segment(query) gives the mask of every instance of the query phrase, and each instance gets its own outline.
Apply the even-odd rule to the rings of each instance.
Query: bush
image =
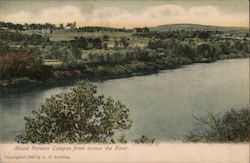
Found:
[[[50,47],[46,47],[43,52],[42,57],[42,58],[49,59],[58,59],[66,64],[75,64],[79,58],[80,60],[81,58],[80,50],[69,45],[70,46],[60,46],[54,45]]]
[[[51,73],[49,67],[43,65],[41,60],[26,52],[6,52],[0,56],[0,77],[2,80],[7,79],[20,78],[24,77],[28,77],[32,79],[39,79],[46,78],[50,77]]]
[[[247,108],[243,108],[240,110],[233,110],[233,109],[225,113],[223,116],[219,117],[209,114],[204,118],[197,118],[195,119],[199,122],[196,127],[190,134],[186,135],[186,139],[187,141],[196,142],[247,142],[249,141],[249,137],[250,117],[250,112],[249,107],[245,107]]]
[[[7,43],[0,40],[0,55],[8,51],[9,49],[9,47]]]
[[[152,144],[156,143],[154,138],[150,138],[144,135],[142,136],[141,137],[141,138],[135,140],[135,143],[140,144]]]
[[[33,111],[33,115],[29,117],[25,117],[26,122],[24,131],[19,134],[15,139],[20,143],[71,143],[75,142],[80,143],[110,143],[115,142],[114,137],[114,130],[120,130],[122,131],[131,128],[131,122],[128,117],[129,109],[119,101],[116,101],[110,97],[106,98],[102,95],[97,95],[96,87],[89,83],[84,81],[77,84],[77,86],[66,93],[58,94],[49,98],[42,104],[40,109],[36,111]]]

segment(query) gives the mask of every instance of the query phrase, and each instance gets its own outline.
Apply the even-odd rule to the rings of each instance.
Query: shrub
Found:
[[[0,55],[8,51],[9,49],[9,47],[7,43],[0,40]]]
[[[199,122],[196,127],[190,134],[186,135],[186,139],[187,141],[198,142],[247,142],[249,139],[250,116],[250,112],[249,107],[245,107],[247,108],[243,108],[240,110],[233,110],[233,109],[227,112],[222,116],[220,117],[210,114],[209,114],[204,118],[197,118],[195,119]]]
[[[135,140],[135,143],[140,144],[152,144],[156,143],[154,138],[150,138],[144,135],[142,135],[141,138]]]
[[[51,74],[49,67],[43,65],[41,60],[26,52],[7,52],[0,56],[0,77],[2,80],[5,79],[11,79],[15,78],[28,77],[32,79],[37,79],[48,78]]]

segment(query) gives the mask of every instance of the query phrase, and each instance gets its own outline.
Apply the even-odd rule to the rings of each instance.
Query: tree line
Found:
[[[145,49],[139,48],[132,48],[124,52],[120,51],[106,52],[92,52],[88,54],[88,62],[98,64],[119,64],[128,63],[132,61],[147,61],[151,58],[158,56],[157,54]]]
[[[181,55],[190,58],[193,62],[198,61],[203,58],[202,57],[206,58],[208,62],[217,60],[224,56],[231,54],[249,54],[250,52],[247,41],[242,41],[238,40],[230,41],[225,40],[221,41],[211,40],[197,42],[193,41],[182,41],[174,39],[163,40],[157,39],[159,40],[150,40],[148,43],[147,47],[150,49],[154,49],[158,51],[160,53],[162,53],[166,55]]]
[[[77,31],[82,32],[130,32],[131,30],[123,28],[111,28],[107,27],[91,26],[86,26],[84,27],[79,27],[77,30]]]
[[[21,45],[40,45],[48,43],[50,43],[50,42],[49,38],[38,34],[33,34],[29,35],[27,34],[23,34],[20,32],[14,32],[0,31],[0,41],[10,43],[8,44],[13,44],[13,43]]]
[[[224,32],[220,31],[205,31],[199,30],[195,31],[183,30],[171,30],[167,31],[152,31],[145,33],[135,34],[136,36],[140,36],[148,38],[161,39],[167,39],[172,38],[182,40],[190,38],[194,38],[205,39],[211,38],[212,35],[217,34],[221,34]]]
[[[57,24],[45,23],[43,24],[39,23],[35,23],[27,24],[29,23],[21,24],[17,24],[9,22],[6,22],[0,21],[0,29],[8,28],[9,29],[18,30],[22,31],[23,30],[40,30],[49,28],[53,30],[58,30],[65,29],[65,27],[63,24],[55,25]],[[107,27],[93,26],[86,26],[84,27],[80,27],[76,29],[75,30],[79,32],[130,32],[131,30],[123,28],[111,28]],[[67,23],[66,26],[70,26],[71,23]]]
[[[59,27],[58,27],[54,24],[48,23],[42,24],[38,23],[38,24],[33,23],[29,24],[25,23],[26,24],[17,24],[9,22],[0,22],[0,28],[6,28],[16,30],[41,30],[45,28],[50,28],[54,30],[59,29]]]

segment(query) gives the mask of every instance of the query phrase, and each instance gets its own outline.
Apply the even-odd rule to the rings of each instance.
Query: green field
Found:
[[[49,37],[51,41],[65,41],[72,40],[76,37],[96,38],[101,38],[105,35],[107,35],[112,39],[118,39],[122,37],[132,38],[133,37],[131,32],[81,32],[71,31],[63,30],[65,31],[59,30],[55,31],[54,30],[52,34],[44,34],[39,30],[27,30],[22,32],[25,34],[40,34],[44,36],[48,36]]]
[[[72,40],[73,39],[76,37],[80,37],[95,38],[100,38],[104,36],[104,35],[108,35],[109,37],[114,39],[124,37],[131,37],[132,35],[131,33],[123,32],[57,32],[50,34],[46,34],[50,39],[52,41]]]

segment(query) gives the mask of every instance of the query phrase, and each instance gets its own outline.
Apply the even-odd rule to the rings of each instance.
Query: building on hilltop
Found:
[[[66,27],[64,28],[69,30],[76,29],[76,22],[75,21],[72,23],[67,23]]]

